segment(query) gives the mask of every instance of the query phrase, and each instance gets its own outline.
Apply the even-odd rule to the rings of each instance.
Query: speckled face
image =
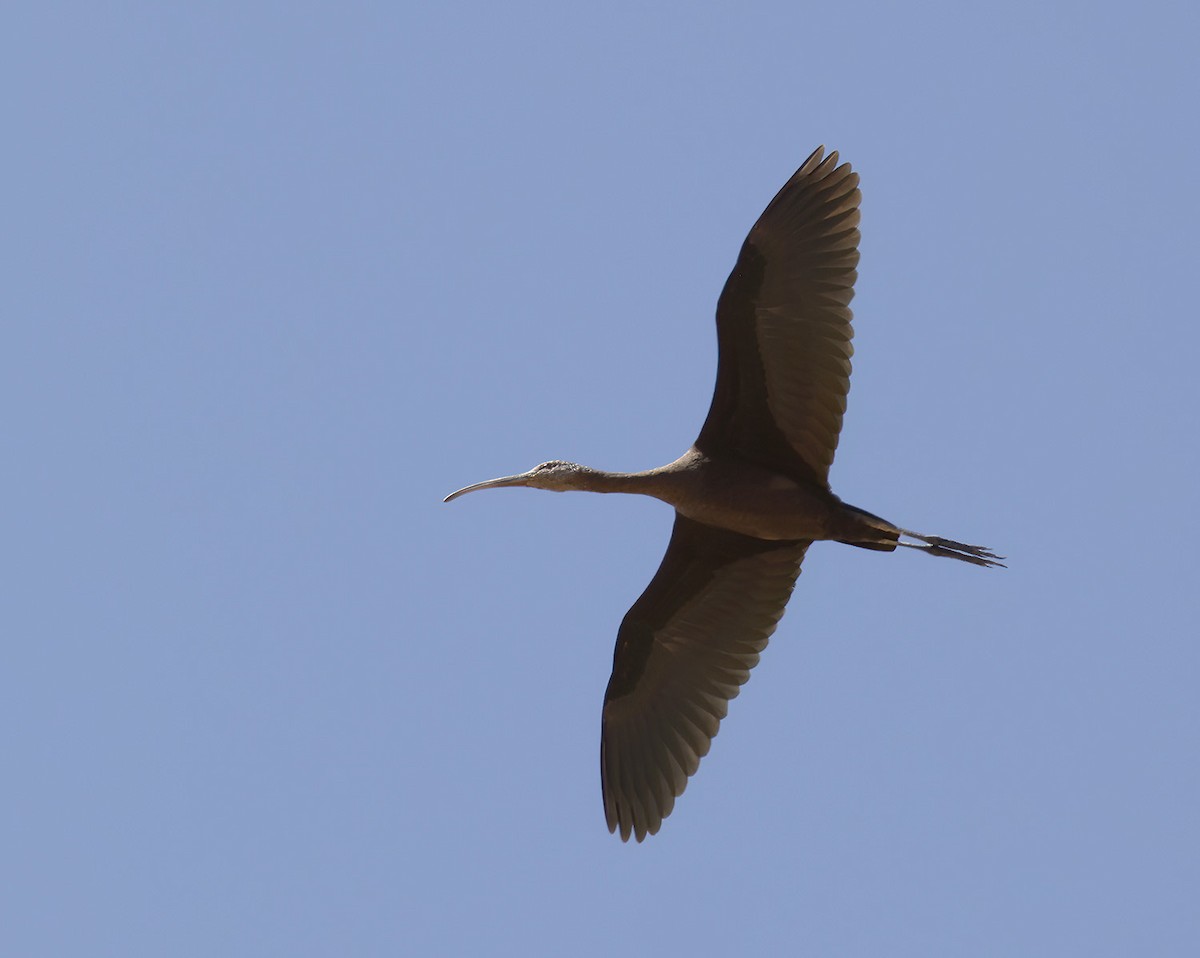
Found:
[[[527,484],[533,487],[551,491],[565,491],[576,486],[575,480],[586,470],[578,464],[561,460],[551,460],[536,466],[526,474]]]

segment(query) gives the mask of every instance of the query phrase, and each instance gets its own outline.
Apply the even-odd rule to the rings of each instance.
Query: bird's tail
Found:
[[[1005,567],[1001,560],[1005,558],[982,546],[968,544],[936,536],[929,536],[902,529],[881,518],[856,507],[846,506],[855,515],[860,530],[868,532],[865,537],[846,538],[839,541],[859,547],[880,551],[893,551],[898,547],[914,548],[932,556],[950,557],[984,567]],[[903,537],[919,541],[915,542],[903,541]]]

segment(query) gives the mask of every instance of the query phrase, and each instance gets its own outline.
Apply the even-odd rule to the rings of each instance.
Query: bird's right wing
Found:
[[[706,753],[731,700],[747,680],[785,608],[809,542],[761,540],[698,523],[677,513],[671,541],[657,574],[624,618],[618,634],[613,669],[603,707],[601,758],[602,789],[608,827],[626,840],[655,833]]]
[[[719,358],[716,387],[710,412],[695,445],[704,453],[732,455],[827,485],[827,474],[836,450],[849,387],[852,326],[851,302],[858,260],[859,177],[832,152],[826,159],[818,148],[782,188],[751,229],[720,298],[717,311]]]

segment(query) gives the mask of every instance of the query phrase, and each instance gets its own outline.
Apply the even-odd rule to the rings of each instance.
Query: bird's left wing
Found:
[[[602,725],[601,768],[605,812],[610,832],[619,830],[624,841],[634,834],[638,841],[656,832],[706,753],[731,700],[747,680],[783,612],[798,575],[809,541],[765,541],[701,524],[677,513],[671,541],[657,574],[624,618],[618,634],[613,671],[605,696]]]
[[[838,442],[849,386],[852,329],[850,303],[856,278],[859,211],[858,176],[832,152],[827,158],[819,148],[780,190],[748,234],[718,303],[717,320],[719,351],[718,371],[712,406],[695,446],[705,453],[733,455],[827,487],[827,477]]]

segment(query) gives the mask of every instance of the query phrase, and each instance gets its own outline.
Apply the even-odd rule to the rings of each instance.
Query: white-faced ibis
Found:
[[[707,752],[732,699],[748,678],[784,610],[811,542],[830,539],[871,550],[893,551],[900,545],[982,566],[1000,565],[999,557],[986,548],[910,532],[837,498],[826,479],[839,438],[851,371],[851,302],[859,257],[859,177],[819,147],[780,190],[748,234],[716,307],[719,357],[714,400],[694,445],[671,464],[639,473],[610,473],[562,461],[545,462],[525,473],[474,484],[452,493],[446,501],[475,490],[510,486],[649,495],[670,504],[677,511],[672,535],[659,570],[621,623],[602,713],[601,768],[603,800],[609,830],[639,841],[656,832]]]

